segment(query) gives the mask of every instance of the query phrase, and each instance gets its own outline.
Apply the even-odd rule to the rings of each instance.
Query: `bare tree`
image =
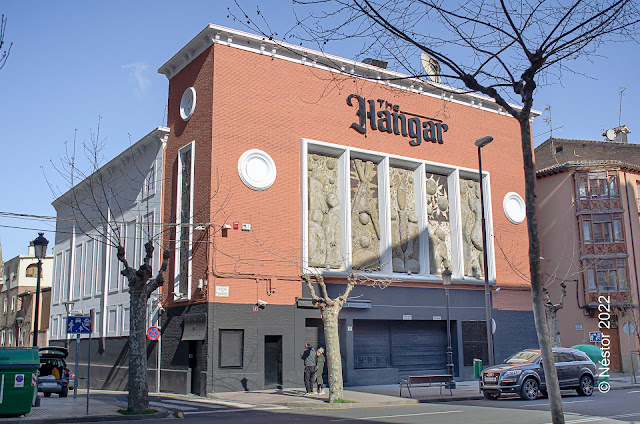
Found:
[[[329,295],[324,277],[320,274],[316,274],[312,275],[307,273],[302,276],[311,294],[314,307],[320,310],[324,328],[324,333],[327,352],[327,361],[329,384],[330,389],[329,398],[329,402],[335,402],[344,399],[343,388],[342,357],[338,330],[339,318],[339,313],[356,285],[362,284],[384,288],[390,283],[390,280],[377,280],[360,276],[354,272],[347,277],[347,284],[343,292],[334,298]],[[316,290],[313,283],[313,279],[320,286],[320,295]]]
[[[128,217],[133,204],[149,213],[149,198],[141,194],[150,183],[149,178],[157,178],[155,172],[149,175],[149,163],[143,163],[141,152],[132,146],[120,155],[121,162],[110,163],[103,167],[101,156],[105,141],[100,139],[100,125],[97,132],[91,135],[90,141],[81,144],[80,152],[76,152],[77,143],[75,137],[58,163],[53,163],[53,167],[68,185],[68,191],[58,197],[58,201],[65,207],[68,215],[61,219],[59,210],[58,227],[64,226],[68,232],[84,235],[111,248],[121,267],[120,273],[127,280],[130,298],[130,319],[128,385],[128,410],[138,413],[149,411],[146,324],[147,302],[151,294],[164,283],[164,276],[170,255],[168,249],[163,252],[160,268],[154,273],[152,266],[155,245],[159,244],[162,232],[154,231],[155,222],[143,222],[141,231],[137,232],[141,236],[131,236],[126,229]],[[151,161],[155,160],[157,150],[162,143],[158,139],[157,146],[151,147]],[[131,248],[144,242],[144,250]],[[61,192],[50,185],[55,195]],[[139,267],[134,266],[140,254]]]
[[[8,48],[4,47],[5,42],[4,40],[7,22],[7,19],[3,13],[0,22],[0,71],[4,67],[8,59],[11,49],[13,45],[13,42],[10,43]]]

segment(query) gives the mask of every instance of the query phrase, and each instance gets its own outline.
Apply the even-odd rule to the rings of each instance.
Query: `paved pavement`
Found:
[[[351,403],[329,404],[328,399],[328,390],[326,395],[303,396],[304,389],[267,390],[244,392],[230,392],[212,393],[206,397],[166,394],[152,397],[151,407],[159,411],[156,415],[126,416],[117,413],[118,408],[126,408],[126,393],[95,390],[91,391],[89,415],[86,414],[86,398],[80,390],[78,398],[60,398],[55,395],[49,398],[41,398],[41,406],[32,408],[30,413],[22,417],[0,418],[0,424],[11,423],[49,424],[68,422],[77,422],[117,421],[143,419],[159,419],[182,412],[186,415],[205,413],[213,408],[270,409],[290,408],[297,409],[332,409],[374,406],[406,405],[429,402],[463,401],[483,398],[476,381],[457,382],[457,387],[451,396],[444,388],[441,395],[439,387],[416,388],[412,390],[412,398],[404,388],[401,398],[398,385],[347,387],[343,397]],[[611,377],[611,390],[635,388],[640,386],[632,384],[629,377]]]

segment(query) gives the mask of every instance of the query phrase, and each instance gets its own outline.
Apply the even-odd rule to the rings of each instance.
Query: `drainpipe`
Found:
[[[638,279],[638,274],[637,261],[635,249],[632,220],[630,208],[630,204],[628,188],[627,173],[628,172],[624,171],[625,181],[625,190],[627,202],[627,208],[629,219],[630,232],[632,243],[631,243],[633,258],[634,266],[634,270],[638,300],[638,305],[640,309],[640,285]]]

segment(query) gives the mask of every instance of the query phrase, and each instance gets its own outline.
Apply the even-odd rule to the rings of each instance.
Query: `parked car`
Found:
[[[63,347],[50,346],[39,348],[40,358],[40,365],[39,374],[37,382],[38,391],[43,393],[45,397],[50,397],[52,393],[56,393],[61,397],[67,397],[69,389],[70,372],[65,361],[68,355],[68,349]]]
[[[490,399],[497,399],[503,393],[512,393],[519,394],[522,399],[533,400],[537,398],[539,394],[546,396],[547,392],[540,350],[528,349],[517,353],[508,358],[501,364],[487,368],[482,372],[481,389],[485,398]],[[593,362],[584,352],[570,348],[554,348],[553,353],[560,386],[561,389],[575,389],[580,396],[589,396],[593,393],[594,385],[597,381],[597,371],[596,366]]]

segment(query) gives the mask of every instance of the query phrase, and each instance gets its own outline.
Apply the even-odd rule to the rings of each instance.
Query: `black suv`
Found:
[[[519,394],[522,399],[529,400],[536,399],[539,393],[546,397],[547,393],[540,350],[529,349],[517,353],[506,359],[503,363],[486,369],[482,372],[481,385],[482,391],[486,399],[496,399],[503,393],[512,393]],[[593,393],[594,385],[597,380],[597,371],[595,365],[584,352],[570,348],[554,348],[553,353],[560,386],[561,389],[575,389],[580,396],[589,396]]]
[[[39,374],[37,382],[38,391],[43,393],[45,397],[50,397],[52,393],[58,393],[60,397],[67,397],[69,389],[69,381],[70,373],[65,360],[68,355],[68,349],[63,347],[50,346],[39,348],[40,358],[40,365]]]

